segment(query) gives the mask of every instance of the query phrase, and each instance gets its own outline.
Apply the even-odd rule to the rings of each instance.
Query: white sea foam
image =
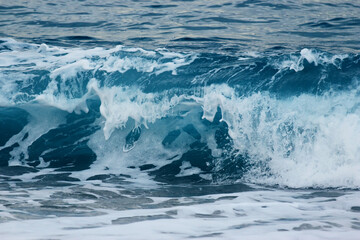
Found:
[[[153,123],[157,120],[166,116],[173,107],[179,103],[181,99],[176,96],[168,99],[165,93],[163,96],[157,96],[157,94],[149,93],[146,94],[135,88],[118,87],[106,88],[99,88],[95,80],[89,83],[89,88],[93,89],[99,97],[101,101],[100,111],[102,115],[106,120],[104,127],[104,134],[106,139],[108,139],[115,128],[124,128],[129,119],[135,120],[136,125],[143,125],[147,128],[148,123]]]
[[[222,120],[229,124],[229,133],[234,141],[235,146],[241,153],[251,155],[251,162],[255,165],[246,176],[245,179],[259,183],[268,184],[278,184],[291,187],[345,187],[360,188],[360,178],[357,173],[360,169],[360,147],[357,143],[360,138],[360,115],[358,90],[348,91],[326,96],[316,96],[304,94],[300,96],[286,99],[277,99],[265,93],[258,93],[248,97],[238,97],[232,88],[222,84],[222,86],[212,86],[206,89],[203,100],[204,118],[212,120],[217,106],[221,107],[223,114]]]
[[[349,56],[346,54],[333,55],[329,56],[324,53],[311,49],[304,48],[300,51],[300,55],[290,55],[290,58],[277,60],[271,63],[274,67],[280,71],[289,70],[293,70],[296,72],[302,71],[304,68],[305,59],[309,63],[316,66],[321,65],[328,65],[330,64],[336,66],[337,68],[341,68],[341,61]]]
[[[259,190],[247,192],[238,192],[227,194],[216,194],[200,196],[178,197],[150,197],[146,208],[121,209],[117,210],[116,206],[126,197],[120,195],[120,190],[115,187],[86,184],[80,188],[42,189],[30,189],[26,191],[27,197],[15,192],[1,191],[1,199],[5,202],[11,201],[15,207],[19,205],[23,207],[21,212],[0,204],[0,216],[2,220],[0,231],[1,236],[7,239],[46,239],[55,237],[59,239],[117,239],[121,238],[132,239],[179,239],[190,238],[213,239],[236,239],[240,237],[248,239],[267,239],[331,239],[358,239],[358,229],[360,223],[357,218],[359,213],[350,209],[359,197],[359,192],[329,193],[328,197],[316,193],[301,191],[278,191]],[[64,216],[39,216],[28,210],[42,208],[49,211],[44,203],[53,199],[58,194],[62,194],[62,199],[55,199],[62,204],[57,206],[57,211],[63,211]],[[73,198],[77,190],[97,198],[94,200]],[[100,193],[110,194],[119,201],[113,207],[109,206],[109,200]],[[76,205],[78,212],[72,213],[65,209]],[[139,196],[132,199],[135,203],[143,198]],[[175,201],[174,205],[168,204]]]
[[[7,71],[7,75],[2,75],[0,94],[1,105],[21,102],[21,100],[14,98],[14,91],[19,92],[26,84],[31,75],[28,71],[43,71],[47,72],[51,81],[46,89],[40,89],[35,92],[32,99],[44,99],[43,94],[51,94],[55,96],[51,98],[45,97],[49,104],[52,104],[51,100],[54,100],[56,105],[60,106],[55,98],[80,98],[86,93],[81,91],[85,88],[89,79],[76,78],[84,72],[89,72],[93,74],[97,71],[106,71],[107,73],[118,72],[123,73],[132,69],[139,72],[157,75],[166,72],[177,75],[177,68],[190,64],[197,58],[196,54],[170,53],[164,50],[159,52],[149,51],[139,48],[127,48],[123,46],[117,46],[110,49],[98,48],[88,49],[51,47],[44,44],[39,45],[35,44],[27,44],[16,41],[12,39],[1,39],[3,45],[12,50],[0,52],[0,66]],[[23,74],[23,77],[18,77],[19,73]]]

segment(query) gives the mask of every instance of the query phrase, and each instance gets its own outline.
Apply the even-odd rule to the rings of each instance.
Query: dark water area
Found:
[[[131,0],[117,1],[105,0],[100,2],[88,0],[65,1],[23,1],[15,0],[13,1],[2,1],[0,11],[0,36],[17,39],[29,43],[44,43],[57,46],[112,47],[119,44],[147,49],[165,48],[178,51],[216,52],[220,53],[235,54],[240,51],[276,52],[291,51],[296,51],[303,48],[315,48],[323,51],[359,53],[360,17],[360,4],[357,0],[343,1],[264,1],[258,0],[250,1],[207,1],[193,0],[139,1]]]

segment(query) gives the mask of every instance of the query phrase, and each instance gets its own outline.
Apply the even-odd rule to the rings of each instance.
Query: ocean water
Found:
[[[0,5],[0,239],[360,239],[360,3],[355,0],[282,1],[248,0],[244,1],[152,0],[95,1],[91,0],[2,1]]]

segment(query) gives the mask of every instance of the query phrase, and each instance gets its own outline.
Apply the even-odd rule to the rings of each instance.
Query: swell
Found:
[[[320,94],[330,91],[345,90],[353,87],[358,78],[360,69],[360,56],[355,54],[332,54],[311,49],[303,49],[299,52],[278,54],[249,52],[241,53],[234,56],[211,54],[176,53],[161,49],[154,51],[148,51],[138,48],[128,48],[121,45],[111,49],[97,48],[87,49],[51,47],[44,44],[38,45],[18,42],[12,39],[1,39],[0,44],[1,88],[0,97],[1,105],[23,103],[45,98],[48,94],[52,100],[74,100],[82,98],[88,91],[87,87],[90,80],[94,78],[98,82],[100,87],[112,87],[117,86],[136,87],[147,93],[176,89],[188,89],[205,85],[226,83],[230,86],[235,88],[239,94],[246,95],[260,91],[267,91],[280,97],[296,96],[303,93]]]
[[[356,143],[360,136],[359,56],[352,54],[333,54],[306,49],[299,52],[277,55],[250,52],[232,56],[209,54],[175,53],[162,49],[154,51],[119,46],[112,49],[69,49],[22,43],[6,38],[0,45],[1,84],[0,99],[1,136],[0,141],[1,167],[24,165],[39,169],[45,168],[57,171],[81,171],[88,177],[104,174],[125,174],[134,179],[147,178],[170,183],[240,181],[299,188],[308,187],[326,188],[331,187],[359,188],[360,148]]]

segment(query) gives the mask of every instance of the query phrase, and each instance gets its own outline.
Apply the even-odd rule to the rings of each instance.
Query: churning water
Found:
[[[292,239],[359,239],[360,219],[360,63],[360,4],[356,1],[215,1],[186,0],[148,1],[21,1],[0,1],[0,236],[5,239],[180,239],[190,238],[213,239]]]

